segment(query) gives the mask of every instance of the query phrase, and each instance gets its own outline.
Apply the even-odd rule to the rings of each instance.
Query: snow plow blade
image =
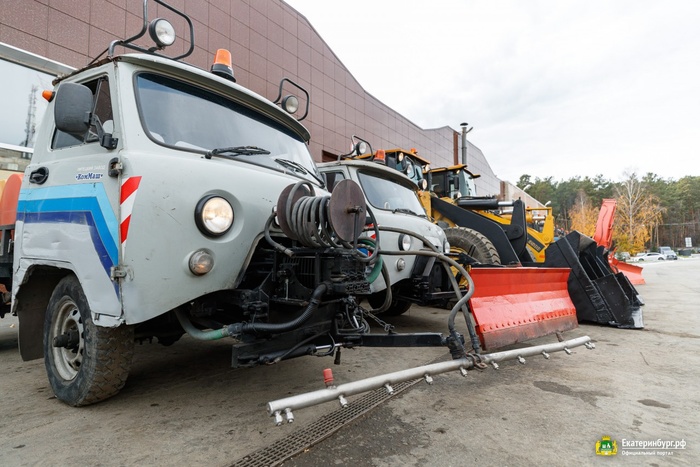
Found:
[[[638,266],[619,261],[610,253],[610,265],[614,272],[615,271],[624,274],[632,285],[642,285],[646,283],[642,275],[643,268]]]
[[[603,255],[604,247],[598,246],[594,240],[575,230],[547,247],[544,266],[569,267],[571,271],[568,283],[569,294],[576,308],[578,320],[610,325],[622,328],[640,329],[644,327],[641,307],[644,303],[635,288],[623,273],[613,271]]]
[[[470,274],[474,282],[474,292],[469,303],[476,325],[476,330],[484,349],[494,349],[548,335],[573,329],[578,326],[576,309],[569,295],[567,285],[570,269],[561,267],[554,268],[520,267],[505,268],[473,267]]]

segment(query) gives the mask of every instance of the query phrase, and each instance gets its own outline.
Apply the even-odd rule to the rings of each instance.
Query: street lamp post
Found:
[[[467,128],[469,124],[465,122],[460,124],[462,131],[462,164],[466,166],[467,164],[468,149],[467,136],[468,133],[473,130],[473,127]]]

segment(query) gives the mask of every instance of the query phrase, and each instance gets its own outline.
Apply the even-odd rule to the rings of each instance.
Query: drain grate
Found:
[[[368,393],[356,400],[351,402],[344,408],[340,408],[333,412],[323,416],[316,422],[303,429],[295,432],[269,446],[249,454],[234,462],[230,467],[262,467],[275,466],[330,436],[348,423],[365,414],[382,403],[423,380],[421,379],[393,384],[394,393],[390,395],[383,387]],[[431,363],[443,360],[446,356],[442,356]]]

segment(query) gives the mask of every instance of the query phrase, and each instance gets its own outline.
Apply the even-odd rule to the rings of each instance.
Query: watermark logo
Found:
[[[666,440],[662,439],[650,440],[629,440],[623,438],[621,442],[621,454],[624,456],[673,456],[676,452],[681,451],[686,449],[686,443],[685,439],[675,440]]]
[[[596,455],[607,456],[613,456],[617,454],[618,449],[617,445],[617,441],[611,440],[611,436],[602,436],[600,440],[596,441]]]

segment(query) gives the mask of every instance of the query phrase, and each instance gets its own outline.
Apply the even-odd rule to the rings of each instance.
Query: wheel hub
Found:
[[[84,328],[83,321],[78,308],[72,300],[67,299],[59,308],[52,329],[52,347],[51,351],[56,368],[60,376],[65,380],[71,380],[75,378],[81,368],[84,352]]]

